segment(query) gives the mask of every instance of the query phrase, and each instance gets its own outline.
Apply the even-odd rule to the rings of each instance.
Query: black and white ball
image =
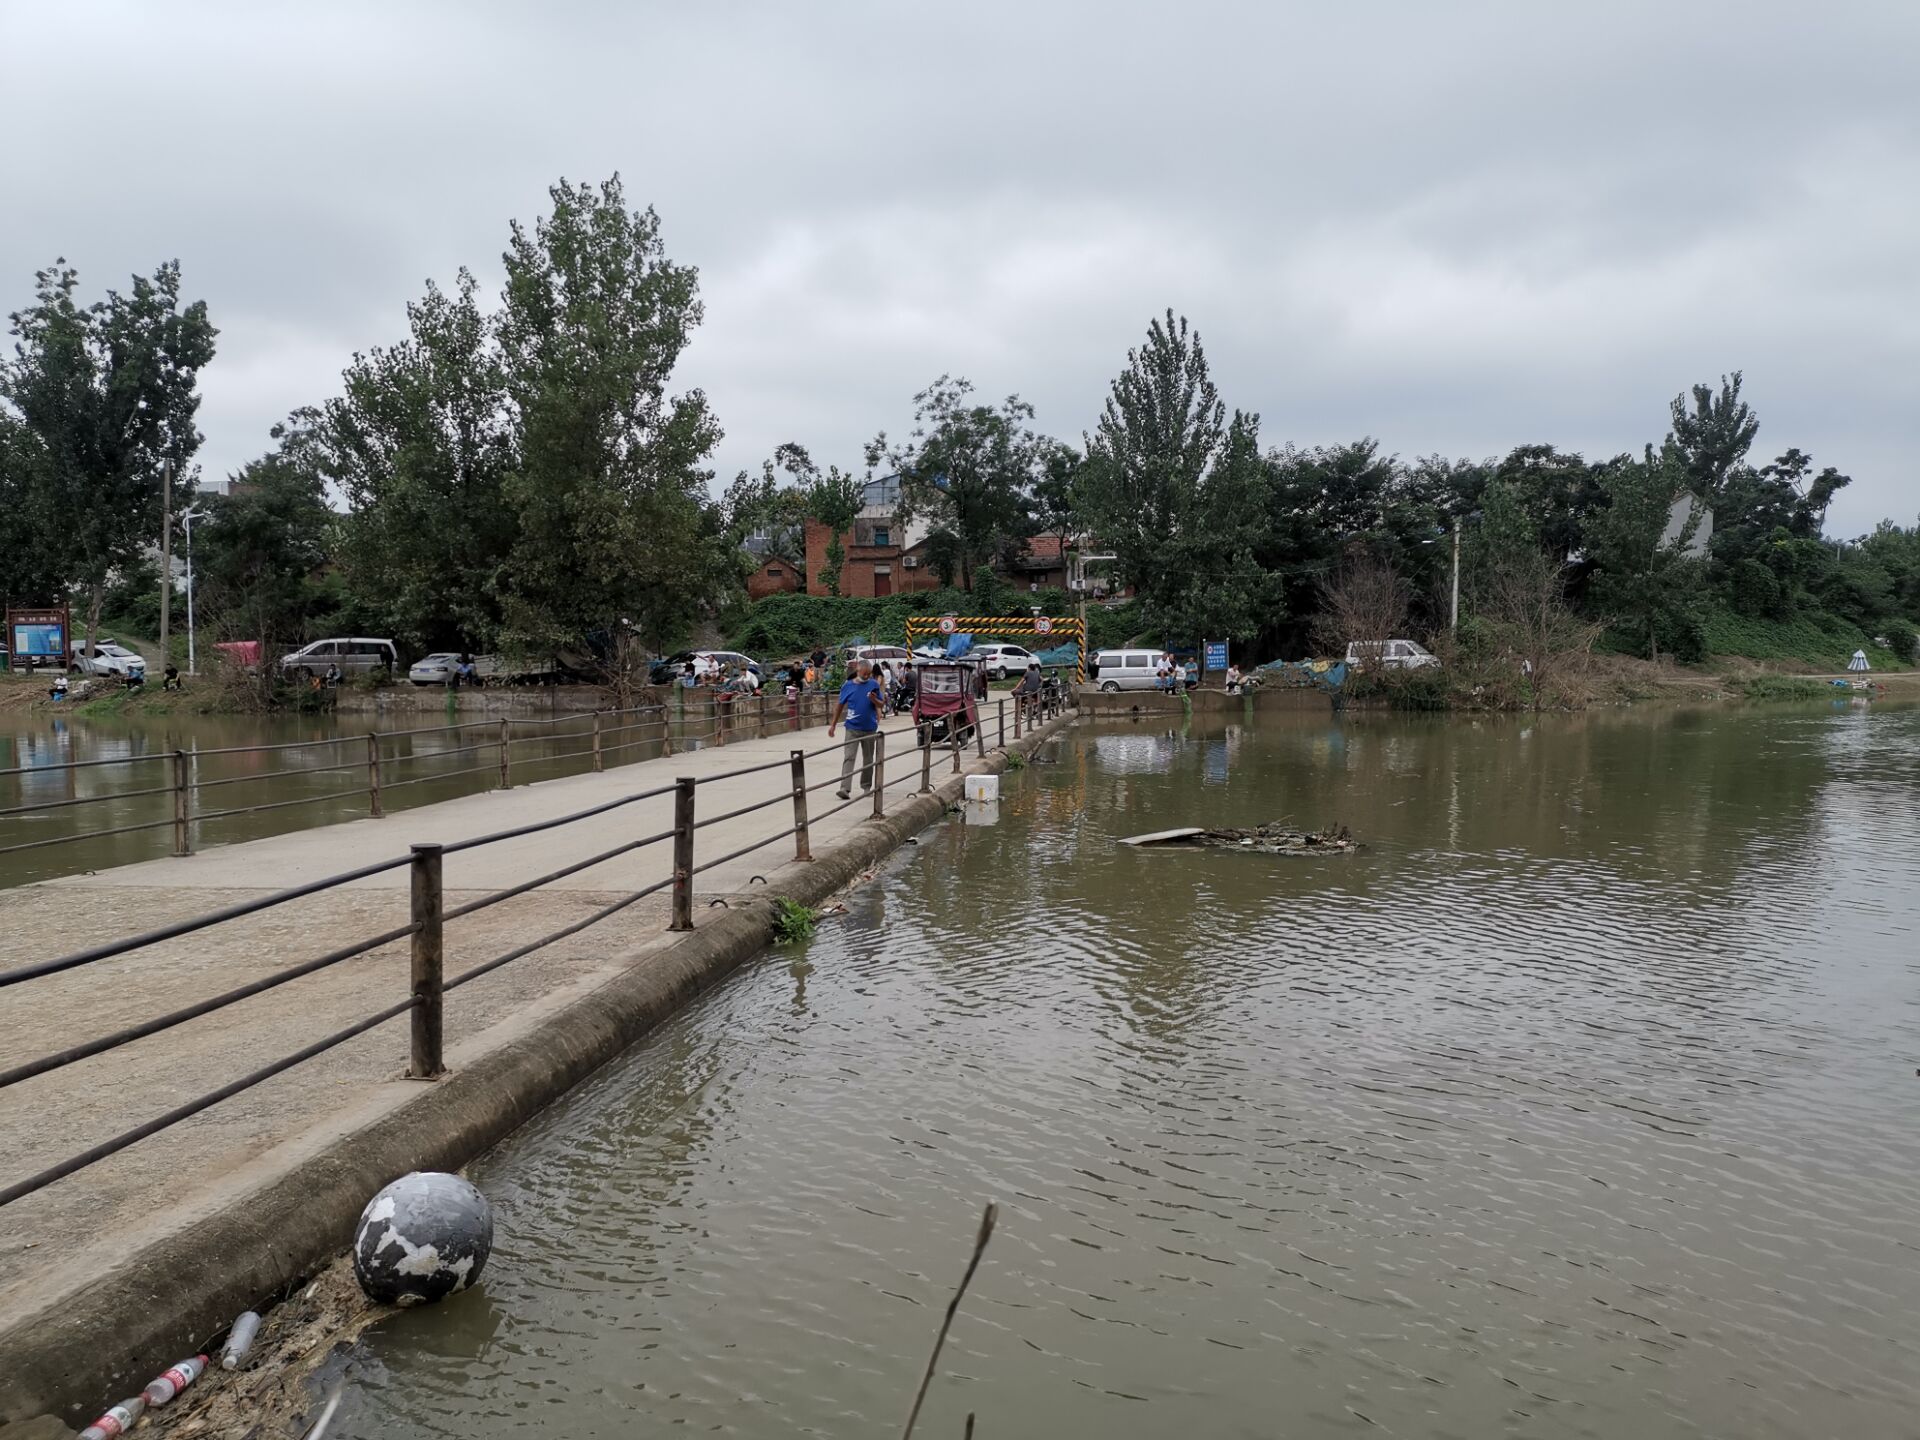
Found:
[[[383,1188],[367,1205],[358,1224],[354,1247],[354,1270],[363,1291],[376,1302],[406,1306],[433,1303],[470,1286],[477,1280],[489,1256],[494,1235],[490,1204],[478,1190],[459,1176],[437,1172],[412,1172]]]

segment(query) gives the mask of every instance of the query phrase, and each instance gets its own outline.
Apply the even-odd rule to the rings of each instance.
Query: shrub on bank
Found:
[[[1878,669],[1912,662],[1880,646],[1856,625],[1825,612],[1809,612],[1781,622],[1718,608],[1707,615],[1704,627],[1708,653],[1718,656],[1738,656],[1762,661],[1795,662],[1830,671],[1843,670],[1855,649],[1865,649],[1869,659]],[[1888,625],[1887,639],[1892,640],[1894,626],[1903,622]]]
[[[1771,674],[1751,676],[1742,683],[1742,692],[1748,700],[1797,700],[1826,698],[1831,692],[1831,684],[1807,676]]]

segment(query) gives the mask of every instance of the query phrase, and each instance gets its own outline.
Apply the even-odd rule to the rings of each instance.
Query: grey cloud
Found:
[[[1035,400],[1047,429],[1077,436],[1150,315],[1171,304],[1202,328],[1228,401],[1262,412],[1270,441],[1326,442],[1372,433],[1398,452],[1483,455],[1542,438],[1604,455],[1659,438],[1666,400],[1684,385],[1743,367],[1769,456],[1794,443],[1856,475],[1832,517],[1838,534],[1920,511],[1912,396],[1920,379],[1920,111],[1911,78],[1920,7],[1886,4],[1313,4],[637,5],[607,4],[0,6],[0,120],[20,142],[0,152],[0,291],[18,304],[36,267],[64,252],[97,287],[176,254],[224,330],[203,413],[207,471],[220,474],[258,452],[274,419],[330,392],[349,353],[398,335],[406,301],[464,264],[493,279],[510,217],[532,218],[552,180],[624,173],[630,195],[660,208],[672,253],[701,267],[708,317],[683,373],[709,392],[729,435],[715,463],[724,477],[790,438],[845,466],[874,429],[903,427],[913,391],[944,371]]]

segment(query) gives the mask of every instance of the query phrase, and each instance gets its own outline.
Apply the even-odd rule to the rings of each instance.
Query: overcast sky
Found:
[[[1674,392],[1740,367],[1761,420],[1758,459],[1795,444],[1856,477],[1829,517],[1841,536],[1920,508],[1920,4],[1914,0],[1325,3],[677,3],[100,3],[0,0],[0,312],[29,300],[32,272],[64,253],[91,294],[175,256],[223,333],[203,387],[204,473],[217,478],[264,449],[272,422],[334,392],[350,352],[399,337],[405,303],[464,264],[495,284],[509,217],[534,218],[552,181],[623,175],[630,200],[659,209],[670,255],[700,268],[707,316],[680,374],[708,392],[727,436],[715,462],[723,480],[789,438],[848,468],[874,429],[904,430],[914,392],[945,371],[1035,402],[1043,429],[1077,439],[1151,316],[1171,306],[1199,327],[1227,403],[1260,412],[1267,442],[1330,443],[1371,434],[1402,455],[1484,456],[1543,440],[1602,456],[1660,438]]]

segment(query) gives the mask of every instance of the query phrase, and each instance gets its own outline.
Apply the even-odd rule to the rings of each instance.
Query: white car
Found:
[[[989,680],[1003,680],[1015,675],[1023,675],[1035,662],[1034,654],[1019,645],[999,643],[974,646],[967,657],[982,663]]]
[[[1347,649],[1345,662],[1353,669],[1363,669],[1376,664],[1382,669],[1418,669],[1439,666],[1439,659],[1418,643],[1407,640],[1395,639],[1381,642],[1351,642]]]
[[[96,641],[94,655],[86,655],[84,642],[75,642],[69,668],[73,673],[92,676],[116,676],[124,679],[136,677],[144,678],[146,663],[143,657],[111,641]]]
[[[914,653],[904,646],[884,645],[847,646],[847,658],[849,662],[867,660],[877,666],[911,663]]]
[[[409,668],[408,677],[413,685],[451,684],[460,662],[460,656],[453,652],[437,652],[424,657]]]

